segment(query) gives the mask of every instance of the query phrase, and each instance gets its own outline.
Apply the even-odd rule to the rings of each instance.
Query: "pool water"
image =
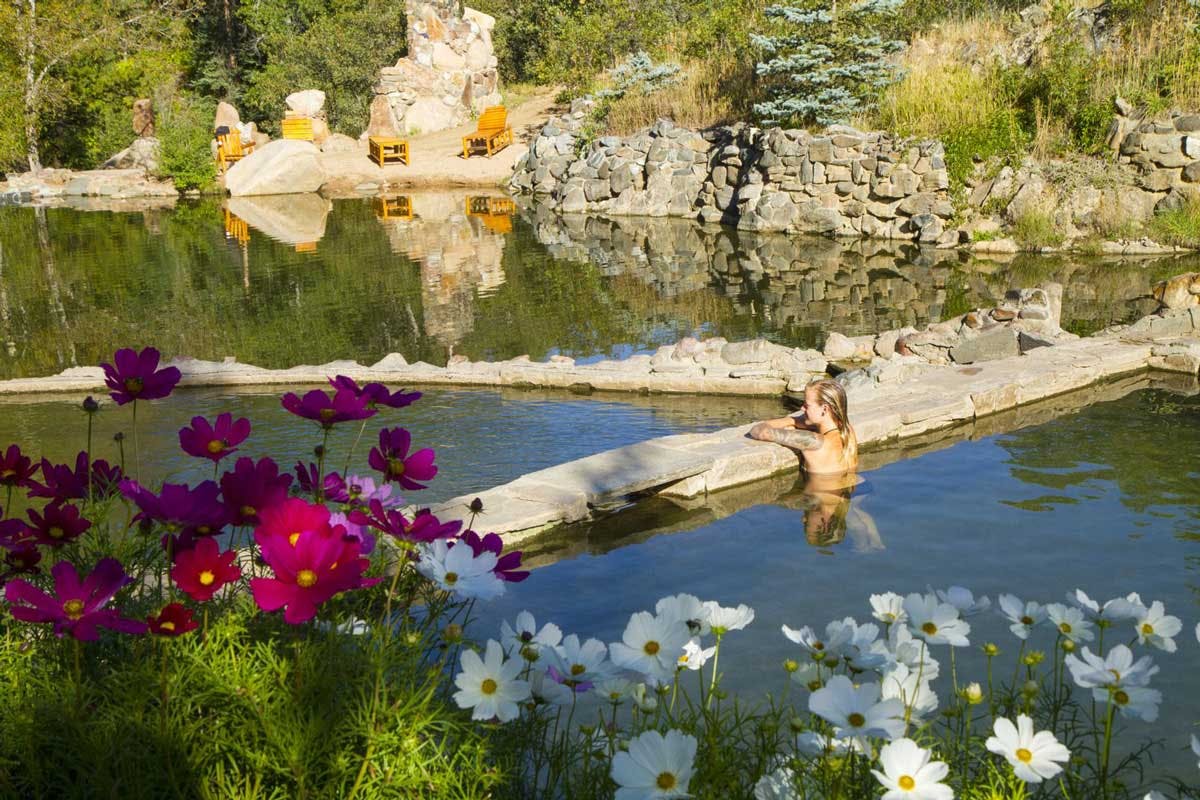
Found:
[[[802,652],[781,635],[780,626],[817,628],[846,616],[870,622],[869,594],[891,590],[901,594],[957,584],[993,598],[1006,591],[1026,600],[1063,603],[1065,593],[1078,587],[1103,600],[1137,590],[1147,604],[1156,598],[1185,623],[1176,654],[1151,653],[1162,668],[1153,685],[1165,695],[1158,723],[1127,722],[1132,739],[1164,738],[1159,765],[1195,769],[1186,738],[1200,718],[1200,646],[1193,635],[1200,609],[1200,398],[1159,390],[1143,390],[1036,427],[970,441],[869,471],[852,498],[845,537],[822,535],[819,509],[801,483],[774,500],[689,529],[684,514],[661,503],[632,517],[619,516],[555,535],[563,550],[529,545],[540,561],[557,559],[483,609],[474,636],[497,636],[499,621],[526,609],[572,633],[618,642],[631,612],[652,610],[659,597],[685,591],[729,606],[744,602],[756,610],[756,621],[746,630],[729,634],[720,661],[730,687],[752,700],[784,688],[783,660]],[[1010,669],[1019,643],[997,613],[972,618],[971,644],[999,643]],[[958,663],[959,682],[984,681],[982,657],[974,646]],[[1052,652],[1055,637],[1048,626],[1033,636],[1030,645]],[[637,533],[653,529],[673,533],[653,536]],[[1132,622],[1120,638],[1133,638]]]

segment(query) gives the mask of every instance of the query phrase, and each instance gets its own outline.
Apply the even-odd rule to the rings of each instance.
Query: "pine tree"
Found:
[[[900,78],[900,70],[889,56],[903,48],[904,42],[882,38],[879,32],[882,22],[902,5],[905,0],[850,0],[796,0],[792,5],[774,5],[765,9],[766,16],[780,21],[788,32],[773,36],[753,35],[754,44],[762,49],[767,59],[757,64],[757,74],[764,77],[770,101],[756,104],[755,110],[768,124],[813,123],[825,125],[848,120],[851,116],[872,106],[882,89]]]

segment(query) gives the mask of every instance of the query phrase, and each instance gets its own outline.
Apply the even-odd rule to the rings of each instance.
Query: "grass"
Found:
[[[1200,247],[1200,197],[1193,197],[1188,203],[1176,209],[1159,212],[1152,217],[1147,226],[1150,237],[1160,243],[1193,248]]]
[[[752,97],[751,82],[753,78],[752,70],[743,65],[739,66],[725,63],[691,61],[683,65],[683,79],[678,83],[649,94],[631,93],[608,104],[603,134],[627,135],[652,124],[660,118],[672,119],[677,125],[701,129],[729,123],[751,116],[747,98]]]
[[[1014,239],[1022,249],[1036,250],[1048,247],[1056,247],[1062,244],[1064,237],[1054,222],[1052,213],[1048,210],[1032,208],[1025,211],[1013,220],[1012,233]]]

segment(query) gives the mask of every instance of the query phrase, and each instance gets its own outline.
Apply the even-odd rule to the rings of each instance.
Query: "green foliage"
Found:
[[[1016,115],[1010,108],[998,107],[986,118],[976,123],[943,132],[941,136],[945,150],[945,158],[949,179],[953,187],[961,187],[974,171],[976,162],[999,157],[1003,161],[1012,160],[1027,146],[1028,138],[1020,126]]]
[[[211,186],[216,176],[216,167],[211,153],[212,125],[216,104],[209,100],[197,99],[184,95],[178,95],[164,103],[158,117],[157,133],[161,144],[159,174],[173,179],[178,189],[204,189]]]
[[[834,0],[799,0],[793,5],[773,5],[766,9],[766,17],[778,21],[777,30],[753,38],[753,42],[763,49],[765,60],[758,62],[757,72],[764,80],[764,89],[770,100],[755,104],[755,112],[769,123],[816,123],[822,125],[847,121],[852,116],[873,107],[883,89],[899,78],[898,69],[890,56],[904,47],[904,42],[880,36],[882,21],[895,13],[901,4],[900,0],[865,0],[856,4],[839,4]]]
[[[1154,240],[1166,244],[1195,248],[1200,246],[1200,198],[1194,197],[1187,202],[1175,208],[1156,213],[1148,223],[1149,233]]]
[[[1013,221],[1013,237],[1020,246],[1025,249],[1034,250],[1046,247],[1056,247],[1063,242],[1064,237],[1055,224],[1052,213],[1044,209],[1029,208],[1019,215]]]

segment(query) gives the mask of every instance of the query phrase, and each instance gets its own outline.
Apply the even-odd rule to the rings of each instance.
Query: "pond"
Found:
[[[1196,267],[1196,257],[1114,260],[1038,256],[982,258],[888,242],[838,242],[821,238],[755,234],[680,220],[558,216],[537,205],[517,206],[505,198],[429,192],[389,198],[331,201],[317,195],[189,201],[138,210],[0,207],[0,379],[43,375],[104,360],[116,347],[153,344],[169,356],[182,355],[279,367],[352,359],[368,365],[390,352],[441,365],[453,353],[495,361],[527,353],[537,361],[559,353],[585,359],[646,352],[690,334],[741,339],[763,336],[788,345],[820,346],[829,330],[851,335],[934,321],[998,301],[1008,288],[1057,281],[1064,285],[1064,327],[1083,334],[1148,313],[1152,282]],[[86,207],[128,209],[130,205],[88,198]]]
[[[1129,722],[1130,739],[1161,738],[1168,743],[1155,760],[1180,772],[1196,767],[1186,741],[1200,715],[1200,658],[1193,630],[1200,616],[1200,396],[1148,388],[1041,425],[954,445],[869,471],[853,496],[844,532],[821,525],[830,516],[829,493],[806,492],[803,485],[775,487],[765,500],[717,520],[711,510],[687,512],[661,500],[588,525],[561,530],[545,542],[525,545],[538,561],[550,563],[482,609],[475,636],[498,636],[499,621],[531,609],[540,623],[556,622],[565,632],[619,642],[630,613],[653,609],[657,598],[683,591],[730,606],[745,602],[757,612],[752,626],[728,636],[720,661],[733,689],[749,701],[782,691],[787,682],[781,663],[803,652],[784,638],[779,626],[823,628],[827,622],[847,616],[870,622],[869,595],[886,591],[903,594],[958,584],[993,598],[1005,592],[1042,603],[1065,602],[1065,593],[1078,588],[1103,599],[1137,590],[1145,602],[1160,600],[1184,622],[1176,653],[1152,652],[1162,669],[1153,684],[1165,697],[1158,723]],[[996,641],[1010,664],[1019,643],[997,613],[972,617],[972,646]],[[985,681],[982,657],[975,646],[959,656],[959,682]],[[1054,635],[1046,628],[1031,637],[1031,646],[1052,652]],[[1121,642],[1132,637],[1132,623],[1122,623]]]

